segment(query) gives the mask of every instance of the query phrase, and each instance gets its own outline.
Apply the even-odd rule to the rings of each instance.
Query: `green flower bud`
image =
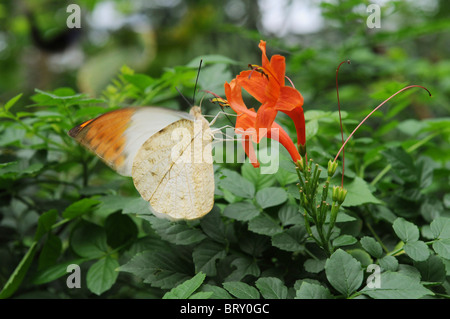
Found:
[[[333,161],[329,160],[328,165],[328,176],[331,177],[333,176],[336,171],[338,164],[336,161]]]

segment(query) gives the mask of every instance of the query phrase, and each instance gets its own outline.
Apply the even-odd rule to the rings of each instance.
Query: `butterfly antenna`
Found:
[[[197,75],[195,83],[193,96],[192,100],[193,98],[193,102],[195,105],[195,98],[197,87],[199,76],[201,70],[202,64],[202,60],[201,58],[199,65],[197,73]]]
[[[175,88],[180,95],[186,102],[191,108],[193,106],[191,102],[185,97],[177,87],[175,87]]]

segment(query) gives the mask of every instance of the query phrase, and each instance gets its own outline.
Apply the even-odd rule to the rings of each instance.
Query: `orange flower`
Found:
[[[270,128],[275,119],[278,111],[284,112],[293,120],[297,131],[297,144],[305,146],[305,121],[302,107],[304,100],[300,92],[292,87],[285,86],[285,58],[280,55],[275,55],[268,59],[266,53],[266,42],[261,40],[259,46],[262,52],[262,66],[251,65],[253,70],[243,71],[236,77],[238,84],[262,104],[257,112],[255,126],[257,133],[257,137],[258,143],[263,136],[259,136],[259,129],[264,128]],[[261,74],[261,77],[254,73],[255,71]]]
[[[225,82],[225,94],[228,100],[222,102],[227,103],[237,114],[237,118],[235,128],[235,133],[243,135],[243,148],[254,167],[259,167],[259,162],[257,161],[252,142],[259,142],[261,137],[265,135],[269,138],[277,139],[287,150],[291,156],[294,162],[297,162],[301,157],[295,145],[286,132],[274,121],[267,127],[261,128],[265,134],[259,135],[258,132],[259,128],[256,127],[257,119],[258,115],[253,108],[248,109],[243,100],[241,88],[235,78],[229,83]]]

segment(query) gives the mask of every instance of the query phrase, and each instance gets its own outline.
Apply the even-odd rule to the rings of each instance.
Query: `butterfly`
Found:
[[[142,198],[149,202],[152,211],[156,216],[173,220],[187,220],[198,219],[210,212],[214,204],[214,174],[211,143],[213,136],[210,125],[201,113],[200,107],[194,105],[188,113],[157,107],[129,107],[108,112],[96,118],[85,122],[71,129],[68,134],[82,145],[94,153],[119,174],[132,177],[135,186]]]

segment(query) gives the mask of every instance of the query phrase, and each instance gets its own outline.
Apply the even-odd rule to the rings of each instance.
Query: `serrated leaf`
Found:
[[[306,248],[304,246],[304,242],[307,233],[305,227],[299,225],[298,226],[294,226],[280,233],[276,234],[272,237],[272,244],[273,246],[283,250],[293,252],[302,251]]]
[[[414,262],[414,266],[420,271],[422,281],[433,282],[437,282],[441,283],[445,281],[446,275],[446,271],[445,266],[442,260],[439,256],[431,255],[426,261],[418,262]]]
[[[205,273],[199,272],[192,278],[187,280],[181,284],[173,288],[163,296],[163,299],[186,299],[190,297],[201,285],[205,279],[206,277]]]
[[[260,206],[262,209],[279,205],[283,203],[287,200],[287,194],[285,190],[281,188],[275,187],[269,187],[261,190],[256,193],[256,201]]]
[[[328,289],[320,285],[306,282],[303,282],[300,287],[296,292],[296,295],[295,299],[330,299],[333,297],[332,296]]]
[[[96,295],[100,295],[111,288],[116,281],[118,274],[116,270],[119,266],[118,261],[110,256],[106,256],[93,264],[89,269],[86,276],[87,288]]]
[[[106,254],[108,249],[107,242],[106,234],[103,228],[93,223],[83,222],[76,227],[72,233],[70,243],[72,248],[80,257],[89,258],[98,258]]]
[[[261,272],[259,267],[256,261],[252,258],[246,256],[244,257],[239,257],[232,261],[231,265],[237,268],[230,274],[230,275],[226,277],[225,281],[236,281],[240,280],[246,276],[249,275],[256,277],[258,277],[259,276]]]
[[[295,206],[287,204],[282,207],[278,212],[278,216],[283,226],[295,225],[300,224],[304,224],[304,219],[300,212],[299,211],[297,206]]]
[[[210,213],[209,213],[200,220],[200,224],[201,228],[206,235],[211,239],[215,241],[223,244],[227,243],[226,227],[222,219],[218,206],[214,206]]]
[[[120,212],[116,212],[116,213],[109,215],[105,221],[104,227],[106,232],[108,245],[113,248],[116,248],[120,246],[133,241],[137,238],[138,234],[138,230],[137,226],[133,220],[127,215],[125,215]]]
[[[219,180],[219,186],[229,191],[235,195],[240,197],[252,199],[255,194],[255,188],[253,184],[249,181],[242,177],[239,173],[226,169],[221,170],[222,175]]]
[[[391,148],[381,152],[386,158],[392,166],[392,171],[398,176],[405,181],[411,182],[416,180],[418,177],[416,171],[417,171],[413,160],[412,156],[406,152],[403,148],[399,147]]]
[[[162,251],[148,250],[136,255],[127,263],[119,268],[120,271],[129,272],[140,278],[144,279],[144,283],[149,283],[155,287],[159,287],[163,289],[170,289],[182,282],[190,278],[191,278],[189,266],[185,261],[171,251]]]
[[[400,217],[395,220],[393,224],[393,229],[396,234],[402,241],[406,242],[413,241],[417,241],[419,238],[419,230],[417,226],[412,223],[407,221],[404,219]]]
[[[406,254],[414,260],[417,261],[425,261],[430,256],[430,252],[427,245],[422,241],[417,241],[407,242],[403,247],[404,250]]]
[[[244,163],[241,168],[241,172],[243,177],[248,180],[254,185],[256,190],[260,190],[264,188],[272,186],[276,181],[275,180],[271,174],[261,174],[261,168],[256,168],[250,163]]]
[[[255,283],[255,285],[259,290],[262,296],[266,299],[286,299],[288,291],[287,287],[284,284],[279,278],[269,277],[264,277],[258,279]]]
[[[352,256],[341,249],[337,249],[326,262],[325,269],[326,276],[331,285],[337,290],[345,296],[348,297],[361,286],[364,275],[361,267],[361,263],[356,260]]]
[[[263,213],[256,217],[250,220],[248,224],[248,229],[253,232],[258,234],[270,236],[279,233],[283,230],[280,225],[266,214]]]
[[[362,238],[361,238],[360,242],[363,248],[372,256],[376,258],[381,258],[383,253],[382,247],[375,239],[371,237],[366,236]]]
[[[202,243],[195,247],[192,255],[195,266],[195,272],[202,272],[209,276],[216,276],[216,261],[225,257],[226,256],[226,252],[223,245],[222,245],[209,241]]]
[[[212,296],[211,294],[210,299],[232,299],[232,297],[225,289],[220,287],[207,284],[206,284],[201,287],[201,291],[210,292],[212,292]]]
[[[253,205],[252,203],[246,202],[237,202],[239,203],[234,203],[229,205],[225,207],[223,214],[224,216],[241,221],[247,221],[259,215],[260,212],[258,208]]]
[[[164,219],[158,218],[152,215],[145,215],[141,216],[138,216],[150,222],[151,226],[155,231],[162,239],[174,244],[179,245],[187,245],[194,244],[200,242],[206,238],[202,231],[198,229],[190,227],[189,225],[184,222],[174,222]]]
[[[342,205],[342,207],[354,206],[358,206],[369,203],[376,204],[381,204],[382,202],[375,197],[373,195],[369,188],[368,184],[362,179],[356,176],[353,181],[349,184],[346,187],[348,193]]]
[[[370,288],[366,287],[361,290],[362,293],[376,299],[417,299],[423,297],[427,295],[432,295],[434,293],[424,287],[419,282],[412,280],[407,276],[399,273],[391,272],[385,272],[381,274],[380,280],[381,288]]]
[[[226,290],[234,296],[239,299],[259,299],[260,295],[257,289],[245,283],[236,281],[230,281],[228,282],[224,282],[223,285]]]

